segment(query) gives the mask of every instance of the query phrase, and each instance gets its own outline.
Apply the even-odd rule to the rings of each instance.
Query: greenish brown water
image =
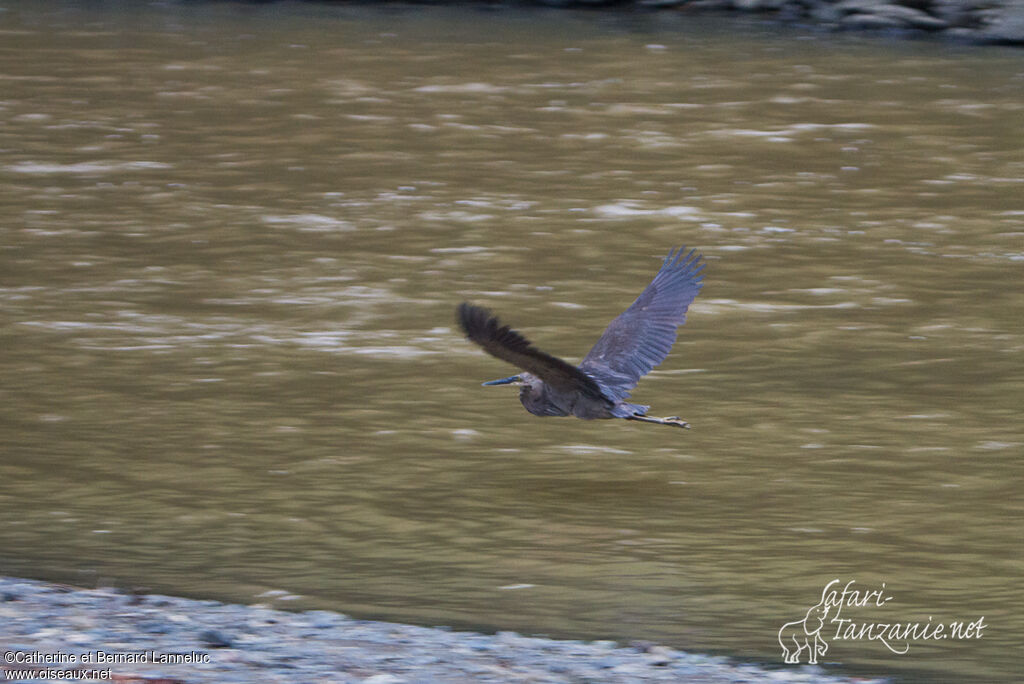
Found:
[[[779,665],[778,628],[804,615],[833,577],[887,590],[894,600],[863,620],[912,622],[986,618],[980,640],[914,642],[905,656],[864,641],[832,641],[826,660],[848,669],[924,680],[1011,681],[1019,670],[1024,604],[1021,474],[1024,337],[1024,64],[1020,52],[806,35],[667,15],[185,4],[86,11],[44,2],[0,13],[0,572],[251,602],[270,589],[301,596],[278,606],[331,608],[362,616],[588,638],[644,639]],[[698,246],[708,258],[706,283],[672,356],[633,393],[657,415],[683,415],[695,429],[531,417],[510,390],[478,385],[512,370],[476,350],[453,327],[453,308],[462,299],[488,305],[548,351],[577,359],[644,286],[670,245]]]

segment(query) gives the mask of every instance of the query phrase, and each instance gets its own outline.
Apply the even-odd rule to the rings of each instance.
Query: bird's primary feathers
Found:
[[[521,384],[520,400],[531,413],[547,416],[572,415],[582,418],[620,418],[689,427],[677,418],[656,418],[645,415],[648,407],[625,402],[640,379],[665,359],[676,339],[677,329],[685,322],[687,309],[702,288],[703,257],[694,250],[686,252],[684,248],[670,251],[658,273],[631,306],[613,320],[578,367],[539,350],[520,334],[503,324],[486,309],[466,303],[457,307],[457,318],[466,336],[490,354],[525,371],[521,374],[486,384]]]

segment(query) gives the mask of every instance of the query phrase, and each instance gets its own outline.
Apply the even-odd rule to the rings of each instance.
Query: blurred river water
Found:
[[[1024,603],[1021,470],[1024,392],[1024,52],[783,31],[753,22],[652,14],[311,5],[63,3],[49,1],[0,7],[0,573],[445,625],[578,638],[644,639],[781,666],[778,628],[803,616],[833,579],[892,597],[883,607],[849,610],[856,622],[985,621],[981,638],[913,641],[902,656],[875,640],[829,639],[826,669],[902,676],[907,681],[1011,681],[1019,672]],[[614,421],[533,418],[511,390],[478,384],[513,372],[462,339],[452,315],[461,300],[487,305],[548,352],[578,361],[605,327],[644,288],[671,245],[697,246],[708,258],[705,286],[672,354],[632,395],[658,415],[682,415],[692,431]]]

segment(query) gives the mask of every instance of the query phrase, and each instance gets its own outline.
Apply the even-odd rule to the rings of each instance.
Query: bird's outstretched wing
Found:
[[[641,378],[665,359],[676,339],[678,327],[684,323],[687,309],[702,288],[703,257],[694,250],[687,253],[683,247],[678,250],[671,250],[656,276],[629,308],[612,321],[580,365],[580,369],[600,382],[606,394],[616,401],[625,399]]]
[[[503,324],[486,309],[463,302],[457,308],[457,319],[467,337],[491,355],[509,363],[538,377],[554,388],[565,391],[578,391],[592,398],[607,401],[596,381],[571,364],[537,349],[526,339],[508,326]]]

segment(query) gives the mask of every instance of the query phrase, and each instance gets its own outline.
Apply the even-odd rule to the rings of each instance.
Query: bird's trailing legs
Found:
[[[676,416],[665,418],[660,418],[637,414],[625,417],[626,419],[664,425],[668,425],[686,429],[690,429],[690,424]]]

